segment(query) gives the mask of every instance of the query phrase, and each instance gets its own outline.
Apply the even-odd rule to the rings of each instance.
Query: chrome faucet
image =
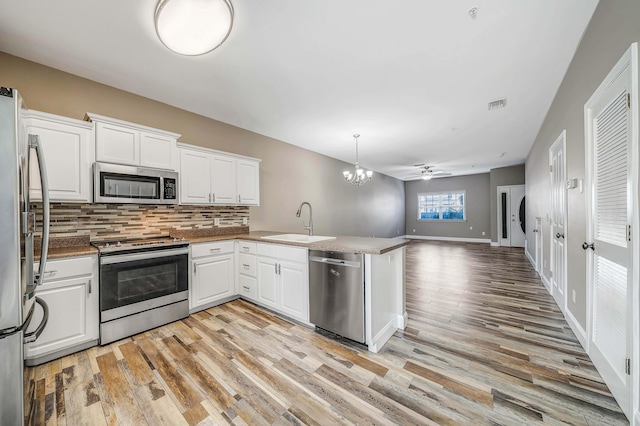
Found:
[[[311,204],[305,201],[303,202],[302,202],[298,210],[297,209],[296,217],[300,217],[302,209],[302,207],[306,204],[309,208],[309,225],[307,226],[304,225],[304,220],[303,223],[303,228],[309,231],[309,236],[313,236],[313,229],[312,212],[312,208]]]

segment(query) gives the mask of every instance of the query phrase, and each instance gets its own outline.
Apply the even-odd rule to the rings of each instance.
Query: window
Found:
[[[466,220],[465,207],[465,191],[457,191],[453,192],[423,193],[418,194],[418,220],[428,220],[459,221]]]

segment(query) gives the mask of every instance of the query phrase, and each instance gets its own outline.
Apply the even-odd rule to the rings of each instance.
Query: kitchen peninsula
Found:
[[[248,225],[228,228],[173,229],[169,236],[190,242],[189,271],[189,312],[194,313],[238,298],[242,298],[307,326],[315,325],[309,320],[309,307],[314,301],[309,295],[309,251],[318,250],[363,254],[364,263],[364,280],[365,344],[370,351],[377,352],[397,329],[404,329],[407,321],[404,292],[405,246],[409,244],[408,240],[396,238],[373,238],[342,236],[311,243],[273,241],[265,238],[283,233],[268,231],[249,231]],[[53,238],[50,243],[50,260],[46,271],[59,269],[57,263],[69,264],[97,257],[97,250],[89,244],[89,237]],[[49,345],[45,332],[38,342],[40,350],[26,351],[35,355],[29,364],[38,364],[96,343],[96,336],[87,336],[87,342],[80,346],[66,347],[62,344]],[[63,342],[64,329],[51,327],[56,342]],[[52,304],[52,318],[57,318],[56,309],[65,309]],[[86,306],[88,316],[99,307]],[[85,280],[97,283],[99,279],[87,276]],[[48,352],[47,347],[56,348]]]

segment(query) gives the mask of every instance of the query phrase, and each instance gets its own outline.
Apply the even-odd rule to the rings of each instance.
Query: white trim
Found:
[[[446,191],[426,192],[422,192],[417,194],[417,221],[428,222],[450,223],[451,222],[467,222],[466,209],[466,190],[444,190]],[[420,196],[436,196],[443,195],[460,194],[460,192],[463,196],[463,219],[441,219],[442,213],[439,208],[439,219],[422,219],[420,216]],[[438,207],[441,207],[441,204],[438,204]]]
[[[376,335],[368,345],[368,350],[376,354],[393,335],[397,329],[394,321],[389,321]]]
[[[404,330],[406,327],[408,323],[408,314],[406,311],[402,314],[398,315],[397,322],[397,328],[401,330]]]
[[[543,284],[547,290],[547,291],[553,298],[551,291],[551,284],[548,278],[543,274],[539,274],[540,277]],[[555,298],[554,301],[555,303]]]
[[[413,239],[429,240],[444,241],[461,242],[484,243],[491,243],[491,239],[472,238],[450,237],[431,236],[415,235],[405,235],[404,238]]]
[[[528,259],[536,272],[537,270],[537,266],[535,260],[530,254],[528,250],[528,246],[526,244],[525,246],[525,254]]]
[[[560,295],[562,304],[558,305],[563,313],[568,310],[568,269],[567,265],[568,259],[568,244],[569,240],[568,229],[568,193],[564,184],[561,190],[563,191],[562,216],[563,223],[564,241],[562,246],[563,270],[562,278],[563,282],[563,293]],[[562,166],[564,173],[564,179],[566,182],[567,174],[567,168],[566,135],[566,129],[563,130],[549,148],[548,153],[550,186],[553,192],[553,172],[551,169],[553,158],[552,151],[557,148],[557,145],[561,144],[562,154]],[[555,277],[556,272],[554,238],[553,229],[554,229],[553,206],[549,230],[550,236],[550,243],[549,264],[552,277]],[[556,299],[556,295],[551,292],[552,296]],[[550,203],[553,204],[553,199]]]
[[[568,324],[576,336],[584,350],[588,353],[588,343],[586,330],[582,327],[574,316],[568,307],[565,312],[565,318]]]
[[[493,247],[500,247],[500,243],[498,242],[490,241],[490,245]]]
[[[30,109],[25,111],[24,116],[26,118],[35,118],[40,120],[71,125],[72,126],[84,128],[90,130],[94,130],[94,123],[67,117]]]
[[[178,149],[186,149],[200,152],[208,154],[212,154],[239,159],[261,162],[263,160],[256,158],[242,155],[223,151],[216,150],[199,146],[189,144],[182,142],[177,142]]]
[[[109,117],[104,116],[89,112],[85,113],[85,121],[106,123],[122,127],[130,128],[136,130],[158,134],[166,136],[170,138],[177,139],[182,135],[180,134],[164,130],[146,126],[139,124],[125,121]]]

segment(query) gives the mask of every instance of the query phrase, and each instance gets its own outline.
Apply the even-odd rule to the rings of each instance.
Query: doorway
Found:
[[[521,247],[525,247],[526,231],[526,226],[525,185],[497,186],[498,220],[499,246]]]
[[[567,257],[566,232],[566,162],[565,158],[566,144],[566,130],[562,132],[549,149],[549,167],[551,182],[551,192],[550,243],[551,247],[550,256],[551,266],[550,271],[551,293],[563,313],[566,311],[566,261]]]

